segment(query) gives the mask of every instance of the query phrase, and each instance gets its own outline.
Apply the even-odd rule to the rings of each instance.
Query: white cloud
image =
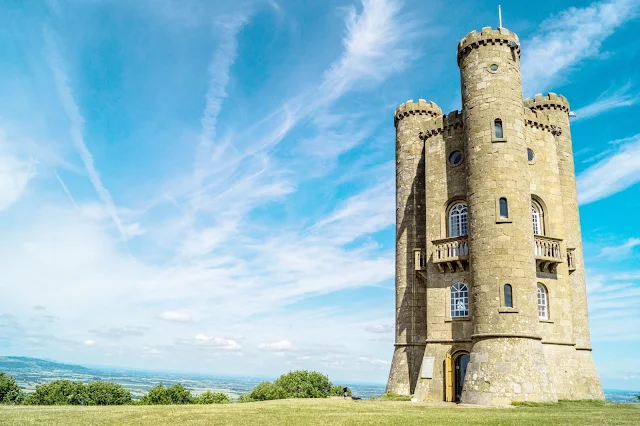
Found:
[[[615,152],[607,157],[602,159],[588,168],[577,176],[577,184],[580,204],[583,205],[602,199],[626,189],[640,181],[640,134],[637,134],[626,143],[619,146]]]
[[[55,86],[63,106],[71,123],[71,139],[80,156],[94,188],[100,199],[103,203],[123,239],[127,240],[127,234],[118,214],[111,194],[105,187],[95,166],[94,159],[84,140],[84,121],[74,97],[69,77],[66,69],[66,65],[60,51],[57,34],[45,26],[44,36],[48,63],[54,77]]]
[[[552,89],[554,85],[563,80],[570,69],[585,59],[599,55],[602,43],[622,25],[636,17],[640,8],[640,3],[636,0],[611,0],[607,1],[595,2],[584,8],[571,7],[554,16],[547,19],[539,26],[537,34],[523,43],[523,55],[521,67],[523,75],[523,84],[525,93],[543,92]]]
[[[600,114],[614,109],[633,105],[640,102],[640,93],[629,93],[632,86],[628,83],[612,93],[608,91],[603,93],[592,103],[576,110],[576,120],[581,120],[594,117]]]
[[[96,345],[97,342],[94,340],[88,339],[83,342],[85,346],[92,346]]]
[[[184,323],[189,322],[192,320],[190,315],[186,313],[182,312],[168,311],[164,311],[158,315],[158,318],[168,321],[175,322],[179,322]]]
[[[640,238],[629,238],[626,242],[620,245],[616,246],[611,246],[602,248],[600,252],[599,257],[606,257],[613,260],[623,260],[627,258],[631,255],[634,248],[640,246]]]
[[[263,343],[258,345],[258,348],[269,351],[276,351],[280,352],[293,349],[293,345],[287,340],[282,340],[277,342],[269,343]]]
[[[383,325],[378,325],[366,326],[365,330],[372,333],[381,334],[388,334],[393,332],[394,330],[394,325],[392,324],[385,324]]]
[[[230,351],[240,351],[242,348],[240,344],[234,340],[208,336],[201,333],[195,336],[194,340],[198,343],[205,343],[213,346],[219,349]]]
[[[28,183],[35,174],[35,162],[32,160],[25,162],[10,156],[3,156],[0,151],[0,211],[4,210],[17,201],[25,190]]]

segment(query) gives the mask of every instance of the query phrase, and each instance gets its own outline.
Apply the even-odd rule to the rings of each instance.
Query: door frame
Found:
[[[455,364],[459,357],[463,355],[470,355],[469,351],[462,349],[456,349],[456,350],[446,354],[445,363],[445,401],[450,402],[460,402],[456,401],[455,388],[455,381],[456,377],[455,368]]]

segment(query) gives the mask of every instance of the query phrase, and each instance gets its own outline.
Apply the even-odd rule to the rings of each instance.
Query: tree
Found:
[[[24,394],[18,386],[15,381],[13,377],[2,372],[0,372],[0,403],[13,404],[17,404],[21,403],[24,398]]]
[[[290,372],[279,377],[274,383],[284,389],[288,398],[323,398],[329,396],[333,385],[329,380],[328,376],[322,374],[314,371],[300,370]]]
[[[199,397],[194,398],[193,402],[197,404],[223,404],[231,402],[229,398],[225,393],[219,392],[213,392],[207,389],[207,391],[198,396]]]
[[[281,399],[285,399],[290,397],[285,389],[278,384],[265,381],[256,386],[249,394],[247,399],[241,402],[256,401],[263,401]]]
[[[129,390],[125,389],[119,384],[111,382],[96,381],[86,385],[86,392],[88,405],[120,405],[129,404],[133,401]]]
[[[140,404],[153,405],[185,404],[190,404],[193,400],[191,392],[182,385],[178,383],[166,388],[161,384],[149,390],[149,392],[140,399]]]
[[[45,384],[37,385],[35,392],[27,396],[24,402],[31,405],[88,405],[88,398],[84,384],[80,382],[74,382],[67,380],[58,380]]]

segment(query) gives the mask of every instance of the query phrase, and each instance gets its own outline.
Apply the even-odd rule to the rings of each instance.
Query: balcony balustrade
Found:
[[[562,240],[543,236],[537,235],[534,237],[535,241],[535,253],[536,265],[539,271],[544,272],[555,272],[558,264],[564,262],[564,259],[561,252],[561,244]]]
[[[432,241],[433,247],[433,261],[442,273],[445,271],[445,266],[447,266],[451,272],[455,272],[457,269],[461,271],[465,270],[465,265],[468,261],[469,252],[467,236],[462,236],[436,240]]]

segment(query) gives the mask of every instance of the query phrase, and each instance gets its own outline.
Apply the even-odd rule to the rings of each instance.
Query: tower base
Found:
[[[420,363],[424,355],[425,346],[406,346],[396,346],[395,348],[388,381],[385,393],[392,393],[400,395],[412,395],[415,389],[416,383],[419,375]]]
[[[514,401],[557,402],[557,398],[550,376],[540,339],[533,338],[511,336],[509,337],[491,337],[475,340],[470,355],[470,361],[467,367],[461,399],[462,403],[485,405],[507,405]]]
[[[544,353],[549,367],[551,377],[558,399],[563,400],[604,400],[604,394],[602,390],[593,359],[590,350],[576,350],[575,346],[565,345],[543,344]]]

